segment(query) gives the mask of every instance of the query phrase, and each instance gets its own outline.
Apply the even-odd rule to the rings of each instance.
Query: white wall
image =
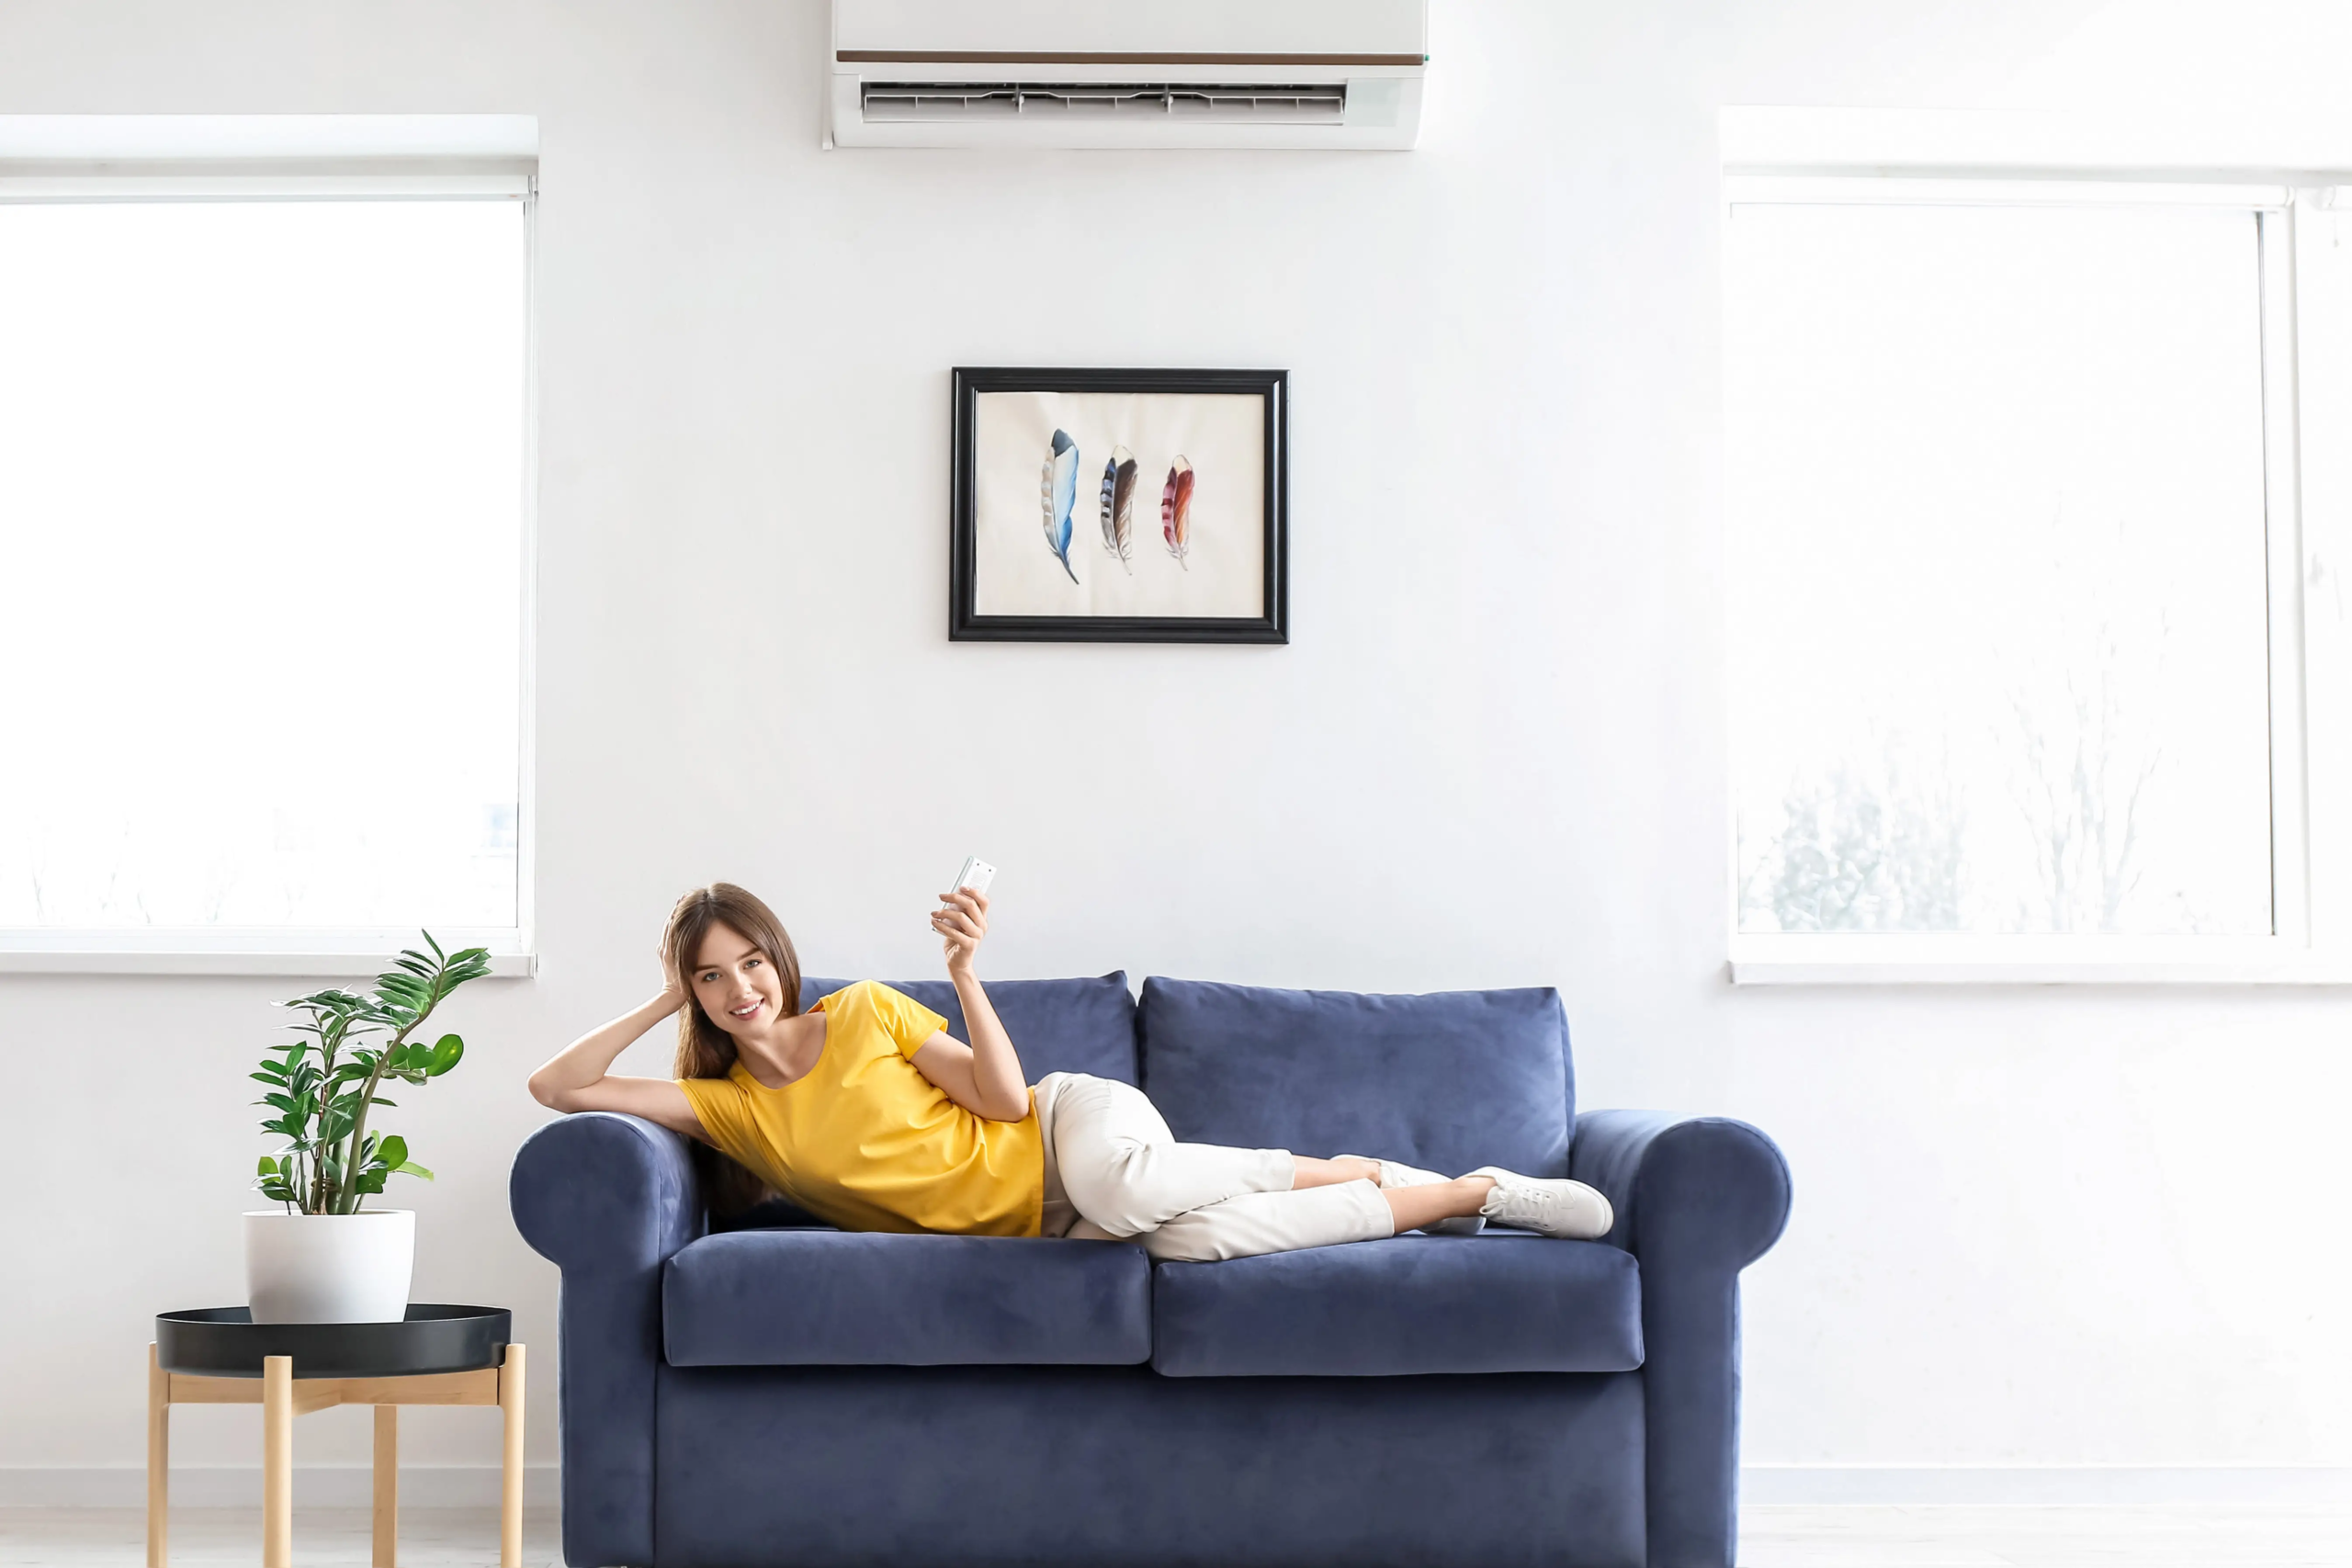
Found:
[[[2296,45],[2312,6],[1999,4],[1437,4],[1424,145],[1410,155],[820,153],[818,4],[10,0],[0,10],[0,112],[523,112],[541,121],[540,976],[464,997],[469,1064],[403,1110],[401,1128],[441,1181],[418,1189],[421,1296],[512,1303],[539,1360],[532,1451],[553,1455],[553,1274],[514,1235],[503,1186],[513,1147],[540,1118],[522,1078],[555,1045],[648,993],[657,922],[683,885],[728,875],[767,894],[820,973],[926,974],[926,898],[967,851],[1001,863],[994,974],[1143,973],[1393,990],[1551,981],[1568,997],[1585,1105],[1664,1104],[1750,1117],[1788,1149],[1798,1189],[1789,1235],[1748,1277],[1747,1459],[1763,1466],[2293,1467],[2352,1465],[2352,1274],[2342,1259],[2349,998],[2311,992],[1731,990],[1724,981],[1714,111],[1723,103],[1964,105],[2266,88],[2251,62],[2344,57]],[[282,981],[5,977],[0,1025],[14,1100],[0,1117],[0,1458],[16,1500],[140,1461],[143,1348],[155,1309],[241,1299],[236,1219],[254,1153],[244,1076]],[[1003,363],[1273,365],[1294,372],[1294,644],[1279,649],[949,646],[943,632],[947,367]],[[417,1416],[413,1458],[492,1462],[494,1422],[448,1411]],[[249,1461],[249,1412],[184,1413],[183,1463]],[[362,1460],[365,1423],[348,1411],[303,1423],[305,1460]],[[2294,63],[2284,90],[2326,107],[2330,74]]]

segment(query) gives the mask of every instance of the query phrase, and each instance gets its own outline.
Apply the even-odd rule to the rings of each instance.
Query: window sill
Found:
[[[0,951],[0,975],[225,976],[371,979],[390,967],[390,952],[333,953],[183,951]],[[535,953],[492,953],[488,979],[535,977],[538,962]]]
[[[1772,935],[1735,938],[1726,974],[1734,986],[2220,986],[2352,987],[2352,954],[2271,939],[2183,938],[2004,938]]]

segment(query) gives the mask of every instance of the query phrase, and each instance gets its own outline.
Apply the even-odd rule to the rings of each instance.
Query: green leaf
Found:
[[[256,1175],[263,1177],[273,1177],[278,1174],[277,1162],[270,1156],[265,1156],[259,1158]]]
[[[403,1138],[397,1134],[387,1134],[375,1146],[375,1155],[388,1167],[397,1168],[405,1163],[408,1157],[408,1148]]]
[[[435,1179],[433,1171],[413,1162],[404,1162],[394,1168],[394,1173],[414,1176],[429,1180]]]
[[[444,1036],[435,1046],[431,1066],[426,1069],[429,1076],[436,1077],[441,1076],[455,1067],[462,1057],[464,1048],[462,1040],[454,1033]]]
[[[356,1184],[356,1190],[362,1195],[380,1194],[383,1190],[386,1172],[379,1168],[363,1173]]]

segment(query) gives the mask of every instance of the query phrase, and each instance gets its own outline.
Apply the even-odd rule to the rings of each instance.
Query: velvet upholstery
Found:
[[[780,1229],[715,1235],[692,1243],[668,1261],[663,1282],[662,1326],[668,1362],[674,1366],[831,1365],[1133,1365],[1149,1359],[1152,1347],[1149,1265],[1139,1247],[1114,1243],[1072,1243],[1038,1239]]]
[[[1030,1083],[1054,1072],[1083,1073],[1133,1084],[1138,1082],[1135,1029],[1135,1003],[1123,971],[1097,977],[987,982],[987,995],[1015,1046]],[[968,1043],[968,1029],[952,983],[943,980],[885,982],[946,1018],[948,1034]],[[802,987],[803,1008],[853,982],[804,976]]]
[[[1288,990],[1154,978],[1144,982],[1137,1021],[1146,1075],[1143,1086],[1180,1139],[1324,1156],[1351,1154],[1393,1158],[1452,1176],[1487,1163],[1545,1178],[1566,1175],[1573,1100],[1564,1011],[1556,991],[1542,988],[1400,996]]]
[[[1525,1233],[1491,1232],[1474,1237],[1415,1235],[1217,1262],[1160,1262],[1153,1269],[1154,1369],[1164,1375],[1185,1377],[1343,1376],[1458,1373],[1623,1371],[1642,1365],[1640,1275],[1632,1255],[1601,1243],[1553,1241]]]
[[[802,1568],[968,1568],[1046,1562],[1115,1568],[1636,1568],[1644,1562],[1641,1482],[1643,1398],[1639,1374],[1374,1379],[1164,1379],[1145,1369],[663,1369],[656,1561],[665,1568],[739,1568],[760,1562]]]
[[[1034,1074],[1061,1068],[1144,1078],[1182,1136],[1399,1157],[1444,1169],[1491,1162],[1592,1181],[1612,1199],[1618,1222],[1604,1244],[1415,1236],[1224,1264],[1163,1264],[1147,1273],[1159,1370],[1143,1365],[678,1366],[664,1359],[665,1280],[697,1280],[667,1325],[680,1357],[837,1354],[876,1338],[922,1340],[965,1358],[1024,1356],[1091,1297],[994,1296],[1000,1258],[1087,1270],[1129,1247],[1079,1242],[843,1235],[773,1204],[709,1243],[685,1141],[628,1116],[576,1115],[540,1128],[516,1156],[510,1200],[526,1240],[562,1269],[560,1373],[564,1556],[574,1566],[812,1568],[827,1563],[1300,1564],[1730,1568],[1736,1543],[1739,1270],[1773,1244],[1789,1213],[1789,1172],[1769,1138],[1738,1122],[1602,1111],[1569,1121],[1570,1080],[1558,999],[1548,990],[1376,998],[1147,982],[1140,1015],[1115,977],[990,987]],[[1457,1370],[1540,1355],[1640,1371]],[[1143,1352],[1125,1308],[1103,1304],[1129,1358]],[[946,986],[903,987],[956,1020]],[[1374,1376],[1418,1358],[1437,1371]],[[984,1261],[934,1269],[971,1246]]]
[[[663,1263],[700,1231],[704,1206],[685,1140],[637,1117],[585,1112],[548,1122],[530,1134],[516,1156],[510,1176],[510,1211],[525,1240],[562,1269],[559,1326],[562,1529],[567,1560],[575,1564],[644,1564],[654,1561],[655,1372],[662,1355],[661,1284]]]
[[[1600,1111],[1578,1118],[1571,1174],[1606,1192],[1616,1213],[1610,1242],[1632,1252],[1641,1265],[1648,1427],[1646,1487],[1649,1568],[1727,1568],[1736,1553],[1740,1343],[1737,1274],[1778,1240],[1790,1212],[1792,1182],[1785,1160],[1772,1141],[1747,1123],[1722,1118],[1679,1118],[1654,1111]]]

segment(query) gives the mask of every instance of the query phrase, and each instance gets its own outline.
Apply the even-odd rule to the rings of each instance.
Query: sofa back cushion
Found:
[[[1574,1108],[1564,1009],[1555,989],[1531,988],[1400,996],[1261,988],[1149,977],[1143,986],[1138,1021],[1144,1088],[1181,1140],[1289,1150],[1316,1156],[1352,1154],[1396,1159],[1453,1176],[1487,1163],[1542,1177],[1565,1177]]]
[[[1030,1082],[1056,1071],[1083,1073],[1136,1084],[1135,1004],[1123,972],[1097,977],[987,982],[986,992],[1014,1044]],[[943,980],[885,982],[948,1019],[948,1033],[968,1043],[968,1028],[952,983]],[[803,977],[802,1007],[851,983],[842,979]]]

